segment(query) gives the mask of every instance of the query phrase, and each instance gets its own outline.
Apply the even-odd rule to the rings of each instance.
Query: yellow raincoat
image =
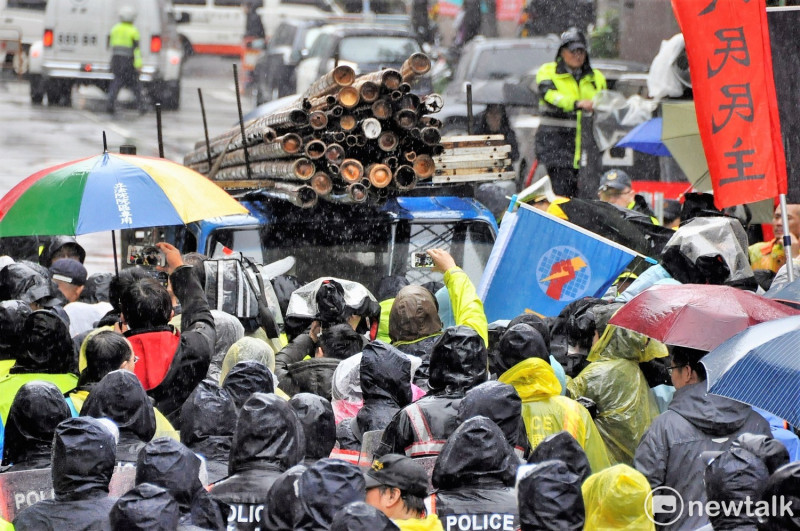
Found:
[[[426,518],[404,519],[398,519],[392,520],[394,524],[398,526],[401,531],[443,531],[443,526],[436,514],[429,514]]]
[[[655,398],[644,376],[639,368],[638,363],[669,356],[666,346],[639,333],[609,325],[599,340],[592,348],[587,358],[591,363],[576,377],[568,383],[568,395],[574,398],[582,396],[589,398],[597,404],[598,412],[595,423],[604,441],[612,464],[623,463],[632,466],[635,452],[641,438],[659,412]]]
[[[652,501],[648,497],[651,488],[644,475],[627,465],[619,464],[592,475],[585,481],[582,487],[586,516],[584,530],[609,530],[654,531],[655,527],[648,514],[652,515]],[[646,502],[650,508],[645,512]]]
[[[585,451],[593,472],[598,472],[610,465],[605,445],[588,411],[574,400],[560,395],[561,386],[551,366],[546,362],[538,358],[529,358],[513,366],[500,377],[499,381],[513,386],[522,400],[522,413],[531,448],[535,448],[547,436],[565,430],[573,436]]]

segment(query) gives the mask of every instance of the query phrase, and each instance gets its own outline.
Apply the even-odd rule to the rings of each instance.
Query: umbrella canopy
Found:
[[[616,147],[630,148],[648,154],[658,156],[671,156],[670,152],[662,141],[662,117],[651,119],[636,126],[617,143]]]
[[[160,158],[104,153],[100,155],[58,165],[38,172],[25,179],[0,199],[0,235],[10,236],[82,234],[105,231],[167,225],[180,225],[206,218],[236,214],[248,214],[247,209],[214,183],[202,175],[179,164]]]
[[[737,333],[755,324],[800,314],[799,311],[752,293],[727,286],[715,285],[684,284],[680,285],[656,285],[639,294],[621,308],[608,323],[635,331],[665,343],[708,351],[712,350]]]
[[[743,331],[720,345],[701,360],[707,371],[707,383],[709,392],[734,399],[763,409],[788,421],[794,426],[800,425],[800,361],[796,351],[800,345],[800,315],[759,324]]]
[[[800,279],[796,279],[795,281],[778,285],[770,288],[764,295],[765,297],[791,305],[793,307],[800,305]]]
[[[663,126],[661,136],[661,140],[676,161],[696,190],[703,192],[713,191],[707,162],[699,132],[694,102],[687,103],[666,103],[662,105]]]

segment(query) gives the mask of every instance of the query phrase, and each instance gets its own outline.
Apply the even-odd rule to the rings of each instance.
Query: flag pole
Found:
[[[788,277],[789,282],[794,282],[794,269],[792,256],[791,239],[791,235],[788,228],[788,216],[787,209],[786,194],[779,194],[779,199],[783,229],[783,244],[786,261]]]

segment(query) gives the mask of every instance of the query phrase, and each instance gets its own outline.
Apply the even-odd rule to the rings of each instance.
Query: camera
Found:
[[[127,264],[149,267],[164,266],[166,265],[166,257],[157,247],[151,246],[129,245],[128,247]]]
[[[411,257],[411,264],[413,268],[430,268],[434,267],[434,263],[432,258],[427,252],[421,251],[423,252],[412,252]]]

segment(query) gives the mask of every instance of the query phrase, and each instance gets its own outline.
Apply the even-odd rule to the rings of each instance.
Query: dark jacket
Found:
[[[180,432],[181,442],[194,452],[203,456],[206,460],[209,482],[213,484],[228,475],[228,461],[233,438],[236,427],[237,411],[234,401],[228,393],[217,386],[212,380],[207,379],[202,381],[184,404],[181,411],[181,428]]]
[[[396,453],[413,457],[433,456],[438,455],[445,441],[458,427],[457,413],[460,402],[468,390],[487,380],[487,353],[482,337],[473,329],[464,325],[448,328],[437,340],[430,357],[430,393],[397,413],[385,429],[380,446],[375,450],[375,458],[390,453]],[[424,424],[428,433],[418,433],[413,424]]]
[[[9,370],[9,374],[26,374],[37,373],[62,374],[71,372],[75,363],[75,350],[69,334],[68,326],[56,313],[45,310],[38,310],[28,316],[25,323],[23,333],[22,348],[17,357],[15,365]]]
[[[682,387],[676,391],[667,411],[656,418],[640,442],[635,454],[634,467],[646,476],[652,488],[667,486],[677,490],[685,499],[705,503],[706,495],[703,480],[704,463],[698,458],[703,451],[725,451],[741,433],[770,435],[770,430],[768,422],[748,406],[730,399],[706,393],[706,381]],[[663,529],[695,529],[708,523],[708,519],[697,515],[690,516],[685,511],[677,521]]]
[[[234,402],[237,409],[240,409],[253,393],[270,393],[274,392],[274,382],[271,374],[269,370],[263,363],[252,360],[247,360],[236,363],[226,376],[222,384],[222,388],[230,395]]]
[[[776,470],[770,477],[765,486],[762,499],[770,501],[780,499],[781,495],[793,507],[791,515],[787,510],[782,514],[759,518],[759,529],[769,531],[795,530],[800,529],[800,512],[793,508],[800,506],[800,462],[792,462]]]
[[[513,386],[495,381],[489,381],[481,384],[469,390],[459,405],[458,412],[458,423],[460,424],[473,417],[482,416],[489,418],[497,424],[503,432],[507,442],[511,445],[518,457],[527,458],[530,453],[530,447],[522,415],[522,401]]]
[[[534,327],[526,323],[518,323],[508,328],[502,335],[496,348],[492,351],[489,362],[492,374],[499,376],[520,362],[532,357],[537,357],[549,362],[549,350],[543,337]]]
[[[180,517],[179,505],[166,489],[149,483],[142,483],[121,496],[117,501],[111,511],[109,517],[111,531],[128,531],[134,529],[138,531],[173,531],[178,528]]]
[[[732,447],[716,457],[706,466],[704,476],[707,499],[721,504],[736,501],[745,502],[748,498],[753,501],[760,500],[762,492],[770,475],[766,465],[761,459],[749,451],[739,447]],[[714,531],[741,531],[750,530],[755,531],[757,522],[755,515],[748,517],[744,512],[737,514],[733,512],[726,515],[724,511],[720,511],[717,515],[710,518]]]
[[[547,437],[533,449],[528,460],[529,465],[552,460],[558,460],[566,463],[570,472],[574,473],[580,477],[580,482],[583,483],[592,473],[590,464],[585,452],[575,438],[568,431],[561,431]]]
[[[296,482],[306,469],[306,465],[295,465],[279,476],[274,482],[268,493],[268,499],[272,502],[267,509],[265,520],[267,529],[274,531],[294,531],[294,523],[300,516],[302,509],[295,487]]]
[[[50,467],[53,438],[56,428],[61,421],[71,417],[71,413],[62,393],[53,383],[39,381],[31,381],[22,386],[14,398],[5,427],[3,454],[3,472],[13,472]]]
[[[319,461],[307,469],[300,477],[297,484],[298,492],[302,511],[298,520],[295,521],[295,530],[300,531],[327,531],[330,527],[336,512],[346,504],[356,501],[363,501],[366,495],[365,490],[365,480],[362,472],[357,466],[340,460],[327,458]]]
[[[340,509],[334,516],[330,529],[333,531],[399,531],[399,528],[381,511],[362,501],[357,501],[349,504]]]
[[[542,531],[546,530],[561,531],[574,530],[579,531],[583,529],[585,514],[584,503],[581,488],[583,478],[571,471],[565,462],[558,460],[551,460],[540,463],[519,480],[517,491],[521,531]]]
[[[54,438],[52,475],[55,499],[40,501],[19,513],[13,523],[17,530],[100,530],[105,528],[109,513],[115,501],[108,496],[108,488],[115,465],[115,444],[113,435],[96,418],[68,418],[58,425]]]
[[[362,434],[368,431],[383,430],[399,410],[411,403],[412,399],[411,380],[411,363],[408,358],[391,345],[378,341],[373,341],[364,348],[360,366],[360,383],[364,405],[355,417],[358,432]]]
[[[179,428],[180,408],[199,382],[206,376],[213,353],[216,337],[214,321],[202,288],[189,266],[181,266],[170,275],[171,286],[182,306],[181,323],[181,333],[176,337],[176,332],[169,327],[159,331],[143,330],[131,330],[125,334],[131,342],[135,353],[139,358],[135,371],[149,395],[156,401],[155,405],[175,427]],[[151,367],[168,365],[162,378],[148,378]],[[163,349],[173,349],[170,353]],[[163,373],[159,369],[155,375]]]
[[[507,522],[513,521],[514,530],[519,526],[516,495],[513,489],[518,460],[499,427],[488,418],[479,416],[466,421],[449,437],[438,458],[433,471],[432,484],[437,491],[435,495],[436,513],[446,526],[447,515],[499,515],[505,528]],[[482,522],[483,518],[472,521]]]
[[[330,402],[324,398],[310,393],[298,393],[289,400],[289,405],[293,408],[304,431],[305,445],[305,462],[309,465],[318,460],[329,456],[336,442],[336,429],[334,413]]]
[[[129,371],[121,369],[109,373],[98,383],[94,385],[81,410],[81,416],[111,419],[118,427],[120,432],[117,447],[117,464],[131,464],[136,463],[139,451],[153,438],[156,430],[156,424],[153,406],[135,374]]]
[[[166,489],[179,505],[180,513],[180,524],[212,529],[220,529],[225,527],[224,523],[227,518],[227,507],[217,503],[209,497],[199,478],[199,474],[201,463],[199,458],[184,445],[172,439],[164,437],[149,442],[140,452],[136,469],[136,485],[151,483]]]
[[[241,530],[263,528],[269,501],[268,493],[276,479],[285,471],[303,460],[305,447],[304,433],[295,413],[286,401],[273,394],[254,393],[240,411],[229,462],[229,477],[215,484],[210,492],[213,498],[230,506],[232,510],[230,524]]]
[[[30,305],[21,300],[5,300],[0,303],[0,359],[4,360],[9,359],[15,359],[20,350],[23,336],[24,325],[27,318],[31,313]]]

